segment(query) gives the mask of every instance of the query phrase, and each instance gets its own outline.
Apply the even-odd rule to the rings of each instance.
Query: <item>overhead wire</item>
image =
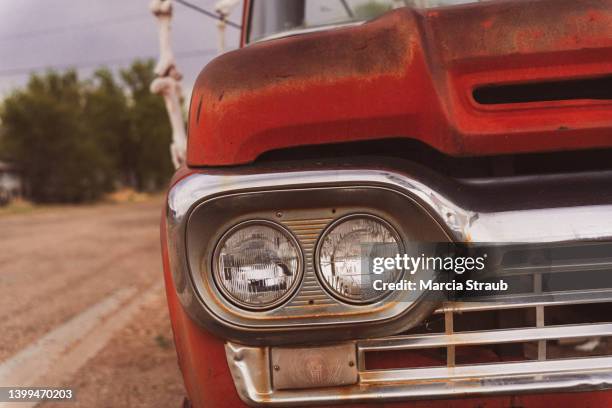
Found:
[[[100,20],[84,23],[46,28],[22,32],[6,36],[0,37],[0,42],[3,41],[28,38],[32,38],[49,35],[60,34],[76,30],[85,29],[90,29],[97,26],[106,25],[120,24],[140,19],[149,18],[152,16],[148,13],[141,13],[137,14],[134,14]]]
[[[211,18],[213,18],[217,20],[221,20],[221,17],[217,13],[209,11],[203,8],[185,0],[173,0],[176,2],[186,7],[196,11]],[[239,29],[243,27],[239,24],[229,20],[225,20],[226,25]]]
[[[0,70],[0,76],[15,76],[43,70],[47,70],[80,69],[101,66],[113,66],[139,59],[154,59],[158,57],[155,55],[147,55],[143,56],[134,56],[92,61],[80,61],[58,65],[44,65],[25,67],[17,67]],[[215,49],[202,49],[198,50],[188,50],[176,52],[175,56],[179,58],[192,58],[202,56],[215,55],[219,52]]]
[[[16,76],[42,70],[55,69],[59,70],[72,68],[77,69],[108,65],[115,65],[131,61],[135,59],[144,59],[155,58],[158,56],[148,55],[147,56],[118,58],[95,61],[80,61],[58,65],[46,65],[0,69],[0,76]],[[92,22],[28,31],[4,37],[0,37],[0,41],[28,38],[67,32],[74,30],[84,29],[88,29],[95,26],[113,24],[123,23],[150,16],[149,14],[135,14]],[[182,5],[216,20],[222,20],[218,14],[205,9],[185,0],[173,0]],[[174,53],[178,58],[190,58],[207,55],[214,55],[218,50],[206,49],[204,50],[191,50]],[[225,21],[227,25],[241,30],[241,25],[226,19]]]
[[[17,33],[10,35],[0,37],[0,42],[10,40],[29,38],[33,38],[47,35],[60,34],[81,29],[90,29],[95,26],[114,24],[120,24],[140,19],[150,18],[150,13],[139,13],[89,22],[70,25],[45,28]],[[221,20],[220,16],[216,13],[212,12],[185,0],[173,0],[182,5],[207,16],[216,20]],[[235,28],[240,29],[241,25],[232,21],[226,20],[226,24]]]

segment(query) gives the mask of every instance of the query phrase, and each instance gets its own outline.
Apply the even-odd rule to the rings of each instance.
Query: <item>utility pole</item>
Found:
[[[217,24],[218,30],[218,45],[219,53],[225,52],[226,46],[226,36],[227,18],[231,13],[234,8],[242,1],[240,0],[219,0],[215,5],[215,10],[219,16],[219,20]]]
[[[153,0],[150,4],[150,9],[157,19],[159,26],[159,33],[160,55],[159,60],[155,68],[155,73],[157,77],[151,84],[151,92],[163,95],[171,125],[172,131],[172,143],[170,147],[170,152],[174,166],[177,168],[186,163],[186,148],[187,140],[183,113],[181,108],[182,92],[181,82],[182,76],[176,65],[176,61],[171,45],[172,0]]]

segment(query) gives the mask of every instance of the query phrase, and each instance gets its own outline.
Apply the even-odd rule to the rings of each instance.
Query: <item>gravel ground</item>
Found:
[[[132,287],[140,293],[162,280],[161,261],[159,245],[159,223],[161,211],[161,198],[142,203],[114,204],[83,207],[62,207],[25,214],[0,216],[0,364],[50,331],[103,300],[121,288]],[[98,407],[179,407],[184,395],[184,391],[176,359],[163,292],[161,288],[151,301],[142,307],[128,324],[117,332],[105,347],[71,378],[61,379],[64,384],[74,389],[77,395],[77,402],[68,404],[48,403],[41,406]]]
[[[185,395],[183,384],[176,362],[176,356],[164,296],[161,292],[153,303],[142,309],[132,323],[118,333],[105,348],[64,385],[76,390],[76,403],[46,403],[39,406],[46,408],[56,408],[64,405],[68,408],[106,407],[111,408],[122,407],[131,408],[140,407],[179,408]]]

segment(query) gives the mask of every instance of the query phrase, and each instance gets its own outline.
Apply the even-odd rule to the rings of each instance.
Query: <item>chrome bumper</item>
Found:
[[[612,323],[555,326],[453,333],[452,327],[454,314],[469,311],[474,312],[500,309],[533,307],[540,309],[547,305],[612,302],[612,291],[602,291],[598,294],[584,291],[567,296],[558,293],[551,302],[540,296],[510,298],[493,303],[450,303],[435,312],[444,315],[446,324],[446,334],[406,335],[356,341],[359,382],[349,386],[293,390],[275,390],[272,381],[270,347],[250,347],[228,342],[225,347],[228,364],[241,399],[250,406],[306,406],[341,403],[372,403],[400,401],[415,399],[449,398],[484,395],[553,392],[594,391],[612,388],[612,356],[550,360],[546,360],[546,341],[567,339],[612,336]],[[489,344],[528,342],[538,342],[538,361],[512,362],[466,365],[459,366],[454,363],[455,347]],[[447,348],[447,365],[442,367],[371,370],[366,369],[364,362],[366,352],[412,350],[410,349]]]
[[[227,360],[239,394],[242,400],[250,406],[306,406],[324,404],[359,402],[386,402],[419,399],[447,398],[489,394],[509,394],[539,392],[593,391],[612,388],[612,357],[494,364],[484,364],[473,366],[407,369],[368,371],[359,369],[359,383],[349,386],[301,390],[274,390],[271,383],[268,363],[269,349],[248,347],[226,343]],[[393,339],[393,348],[418,346],[419,339],[403,338],[400,343]],[[438,343],[461,345],[461,341],[448,335],[431,341]],[[530,334],[537,339],[551,338],[558,334],[536,329]],[[612,325],[600,325],[589,332],[612,335]],[[375,345],[357,342],[358,352],[363,353],[366,348],[372,350]],[[483,333],[483,342],[492,337],[509,333]],[[476,338],[482,333],[472,333],[473,339],[465,344],[481,344]],[[385,339],[378,339],[379,347],[385,348]],[[567,327],[568,333],[576,328]]]

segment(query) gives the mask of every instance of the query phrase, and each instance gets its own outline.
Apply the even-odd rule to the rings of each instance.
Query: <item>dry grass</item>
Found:
[[[134,203],[145,202],[151,200],[151,198],[155,196],[147,193],[141,193],[129,188],[123,188],[107,195],[104,200],[105,202],[116,203]]]
[[[51,210],[92,207],[102,204],[118,204],[143,203],[162,200],[162,193],[151,194],[138,192],[132,189],[124,188],[108,194],[101,200],[97,202],[83,204],[79,205],[71,204],[36,204],[21,198],[13,200],[7,206],[0,206],[0,217],[11,215],[18,215]]]
[[[22,199],[17,199],[12,201],[7,205],[0,208],[0,216],[6,215],[21,214],[28,213],[34,211],[37,207],[32,203],[26,200]]]

